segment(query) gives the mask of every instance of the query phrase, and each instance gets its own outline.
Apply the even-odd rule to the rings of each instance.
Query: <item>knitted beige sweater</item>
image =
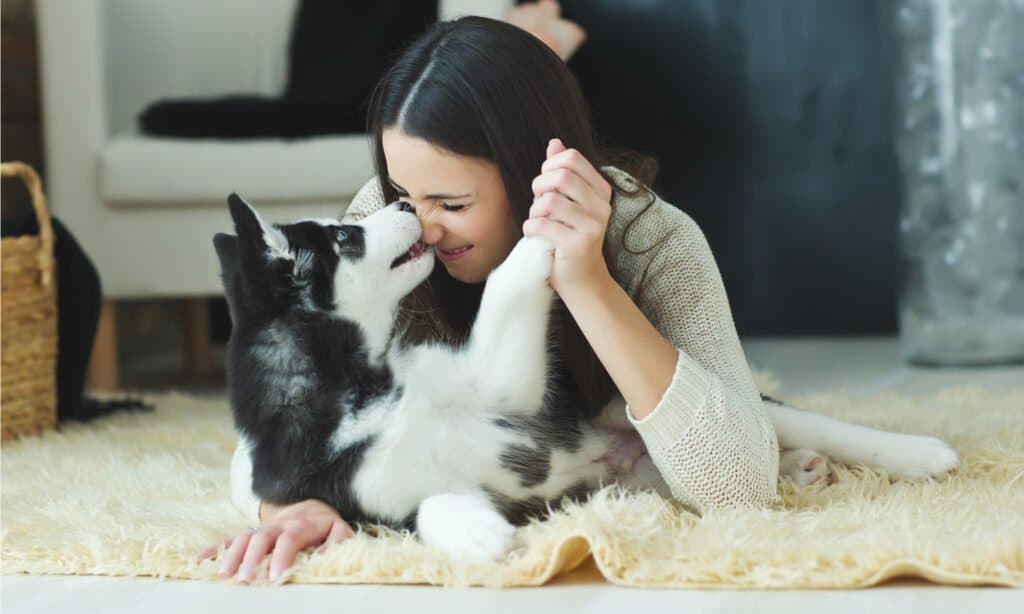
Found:
[[[739,505],[765,506],[776,500],[779,454],[775,432],[767,417],[737,335],[721,276],[703,233],[689,216],[659,198],[629,229],[629,225],[651,200],[643,189],[637,195],[617,196],[605,239],[613,256],[607,265],[652,324],[679,351],[673,381],[654,410],[642,420],[635,420],[627,408],[627,417],[641,435],[656,466],[678,500],[700,512],[712,508]],[[232,466],[232,489],[235,505],[256,523],[258,503],[251,491],[251,479],[239,464],[245,461],[241,445]],[[385,205],[376,177],[361,187],[342,219],[351,224]],[[630,191],[636,187],[633,177],[613,167],[603,168],[616,182]]]

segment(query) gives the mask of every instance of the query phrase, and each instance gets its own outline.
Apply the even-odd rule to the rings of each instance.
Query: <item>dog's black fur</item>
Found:
[[[214,243],[219,259],[234,326],[228,348],[229,386],[236,428],[253,442],[253,490],[262,500],[281,505],[314,497],[329,503],[351,521],[370,520],[346,487],[370,440],[350,448],[334,458],[327,458],[328,438],[337,423],[341,406],[362,407],[385,394],[394,393],[392,375],[388,368],[370,366],[364,352],[365,342],[356,324],[331,317],[333,276],[339,260],[326,245],[331,239],[324,228],[312,221],[279,227],[292,245],[313,248],[319,257],[314,261],[310,279],[296,280],[289,262],[264,258],[268,248],[257,219],[235,194],[228,199],[238,236],[216,234]],[[353,256],[359,255],[361,228],[347,227],[353,242]],[[318,309],[295,309],[305,299],[310,299]],[[279,331],[280,339],[268,338],[268,331]],[[290,347],[272,347],[274,340]],[[316,371],[312,375],[304,370],[311,366]],[[311,385],[292,385],[299,380]]]

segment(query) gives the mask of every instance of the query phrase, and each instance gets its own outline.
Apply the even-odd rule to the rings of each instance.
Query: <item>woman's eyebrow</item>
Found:
[[[468,193],[463,195],[441,194],[428,194],[426,197],[427,200],[442,199],[447,199],[452,200],[465,198],[473,195]],[[393,179],[389,179],[390,184],[398,191],[408,194],[408,191],[401,187]]]

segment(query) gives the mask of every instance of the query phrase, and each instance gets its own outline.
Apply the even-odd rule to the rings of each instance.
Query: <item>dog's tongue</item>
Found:
[[[419,256],[426,251],[427,248],[425,243],[421,240],[417,240],[405,253],[393,261],[392,268],[394,268],[410,260]]]

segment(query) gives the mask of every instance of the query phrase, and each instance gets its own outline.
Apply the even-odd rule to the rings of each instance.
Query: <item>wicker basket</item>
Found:
[[[39,226],[39,234],[5,238],[2,242],[2,271],[0,289],[2,349],[0,379],[0,424],[3,440],[24,435],[39,433],[56,425],[56,374],[57,338],[56,270],[53,252],[54,236],[49,213],[39,177],[32,167],[20,162],[5,162],[0,165],[2,177],[19,176],[28,188]]]

